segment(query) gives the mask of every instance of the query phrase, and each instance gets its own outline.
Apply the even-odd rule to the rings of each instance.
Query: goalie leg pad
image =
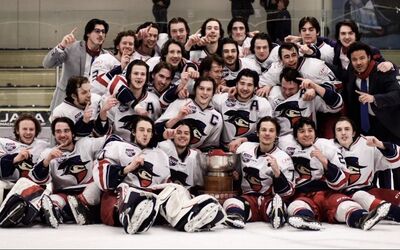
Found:
[[[10,196],[2,207],[1,211],[0,212],[0,226],[3,227],[7,228],[12,227],[17,225],[21,222],[27,211],[28,204],[27,203],[20,195],[15,194]]]
[[[119,208],[119,217],[122,224],[126,233],[130,234],[134,234],[147,231],[153,224],[157,216],[158,212],[158,205],[156,201],[156,195],[152,193],[132,188],[129,188],[129,192],[123,197],[123,201]]]

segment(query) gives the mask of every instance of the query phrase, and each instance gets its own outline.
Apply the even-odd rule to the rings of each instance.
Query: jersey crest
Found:
[[[226,121],[234,125],[236,130],[235,136],[240,136],[247,133],[250,129],[250,125],[251,123],[255,123],[255,121],[250,120],[249,115],[250,117],[250,112],[243,110],[230,110],[224,113],[224,115],[228,116],[228,119]]]
[[[347,167],[349,174],[348,182],[349,184],[350,185],[357,182],[360,179],[361,175],[361,169],[368,167],[359,165],[359,161],[358,157],[345,157],[345,159]]]
[[[136,175],[139,181],[141,187],[147,187],[151,185],[154,176],[155,177],[159,177],[159,175],[155,174],[153,171],[153,164],[149,162],[145,161],[144,160],[144,164],[140,166],[132,173],[135,175]]]
[[[301,112],[307,109],[305,108],[300,108],[297,101],[287,101],[289,102],[284,102],[280,104],[276,107],[275,111],[279,112],[279,114],[275,116],[280,117],[282,117],[288,119],[291,125],[291,128],[293,128],[293,126],[302,116]]]
[[[74,176],[77,182],[77,183],[81,183],[86,176],[88,171],[86,164],[90,162],[90,161],[83,162],[80,157],[81,156],[77,155],[66,159],[66,160],[60,163],[58,170],[63,170],[62,176],[63,175],[70,175]]]
[[[198,120],[191,118],[187,118],[189,119],[184,119],[190,126],[191,127],[193,131],[193,135],[194,135],[190,143],[191,144],[195,144],[199,142],[203,136],[207,136],[206,135],[204,131],[206,127],[206,124],[199,120]]]
[[[261,178],[260,176],[259,169],[254,168],[250,167],[245,167],[244,169],[243,167],[244,177],[248,182],[250,185],[251,189],[252,189],[257,192],[259,192],[262,188],[262,184],[260,183],[264,180],[266,180],[266,178]]]

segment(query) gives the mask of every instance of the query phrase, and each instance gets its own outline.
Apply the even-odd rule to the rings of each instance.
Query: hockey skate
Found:
[[[91,223],[90,214],[89,208],[79,200],[76,196],[68,195],[67,199],[75,220],[77,224],[82,225],[86,225]]]
[[[288,223],[293,227],[298,229],[309,230],[317,231],[321,229],[322,227],[321,223],[317,221],[317,220],[313,218],[308,216],[303,216],[295,215],[288,218]]]
[[[130,192],[126,197],[120,211],[120,220],[123,226],[126,233],[130,234],[134,234],[147,231],[153,224],[157,215],[158,211],[156,208],[156,198],[153,196],[148,196],[143,193]]]
[[[41,208],[43,216],[45,223],[53,228],[58,228],[59,224],[62,220],[60,212],[59,212],[53,204],[51,199],[48,195],[44,195],[41,200]]]
[[[271,202],[271,210],[269,214],[270,223],[274,229],[277,229],[283,226],[286,221],[285,216],[285,209],[283,201],[281,197],[277,194],[276,193]]]
[[[226,220],[225,219],[225,224],[233,228],[240,229],[244,228],[245,226],[245,221],[243,217],[241,215],[237,214],[228,214]]]
[[[361,219],[360,228],[366,231],[371,229],[374,226],[380,221],[386,217],[389,212],[391,204],[389,202],[385,202],[383,203],[382,203],[375,209]]]
[[[12,227],[20,223],[25,215],[27,210],[28,205],[27,203],[20,195],[14,194],[8,199],[2,208],[0,212],[0,227],[6,227],[4,228]]]

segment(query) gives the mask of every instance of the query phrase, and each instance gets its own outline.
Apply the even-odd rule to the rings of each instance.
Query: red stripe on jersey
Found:
[[[104,80],[103,77],[104,76],[106,75],[104,74],[102,74],[96,77],[96,81],[105,87],[109,86],[108,85],[108,81]]]
[[[126,83],[125,79],[120,76],[116,76],[112,82],[111,81],[110,92],[109,90],[110,94],[113,94],[114,92],[115,87],[118,85],[119,81],[120,81],[124,82],[122,83],[126,85]]]
[[[104,191],[105,190],[107,189],[107,188],[104,182],[103,176],[104,174],[104,165],[105,165],[109,163],[107,160],[100,160],[98,165],[99,171],[99,175],[100,185]]]
[[[41,195],[43,193],[44,189],[40,186],[36,184],[33,184],[33,185],[25,189],[21,192],[21,196],[27,199],[28,200],[32,200],[37,197]]]
[[[392,163],[398,162],[400,159],[400,155],[398,154],[397,158],[392,159],[388,159],[389,162]]]
[[[345,185],[347,184],[348,180],[347,176],[345,174],[345,178],[337,184],[332,184],[330,185],[333,189],[338,190],[344,188]]]

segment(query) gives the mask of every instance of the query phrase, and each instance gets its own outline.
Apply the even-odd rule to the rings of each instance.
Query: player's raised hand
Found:
[[[172,139],[173,139],[175,135],[176,129],[166,128],[163,133],[163,137],[165,140]]]
[[[274,156],[268,153],[264,154],[266,155],[266,160],[268,164],[269,168],[270,166],[272,170],[274,175],[276,178],[279,177],[279,176],[281,172],[276,159]]]
[[[121,59],[121,67],[123,71],[126,68],[130,61],[132,56],[133,51],[132,50],[128,48],[124,48],[122,52]]]
[[[366,136],[362,135],[360,136],[364,138],[365,140],[366,138],[366,144],[371,147],[379,147],[377,148],[385,149],[383,142],[379,140],[379,139],[374,136]]]
[[[150,30],[152,26],[151,24],[146,27],[141,29],[140,29],[136,35],[137,35],[137,39],[140,40],[142,40],[148,37],[149,35]]]
[[[18,154],[14,157],[13,162],[14,164],[20,162],[21,162],[30,158],[31,154],[29,150],[33,147],[26,147],[28,148],[24,148],[20,150]]]
[[[314,150],[311,151],[310,156],[313,157],[317,158],[322,164],[325,167],[323,168],[327,168],[328,160],[327,158],[317,146],[313,145]]]
[[[71,32],[64,36],[62,40],[59,45],[63,48],[66,48],[72,45],[76,40],[74,33],[77,29],[77,27],[75,27]]]
[[[131,162],[125,167],[123,171],[125,175],[129,173],[134,171],[135,170],[140,166],[144,165],[144,156],[142,154],[138,154],[140,155],[135,156]]]
[[[87,124],[88,123],[91,121],[93,113],[93,109],[90,104],[89,102],[88,102],[84,110],[83,115],[83,122]]]

